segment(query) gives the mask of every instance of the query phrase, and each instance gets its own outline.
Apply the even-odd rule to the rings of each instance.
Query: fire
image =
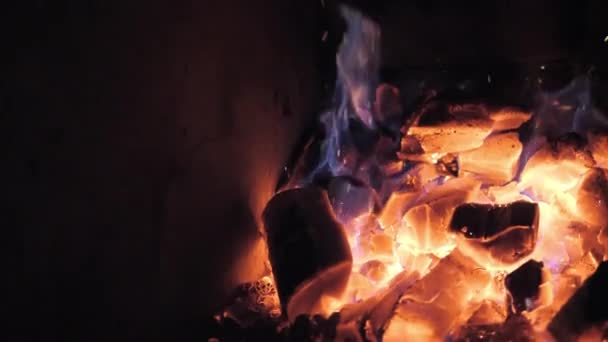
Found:
[[[342,313],[339,333],[350,336],[359,325],[371,336],[382,336],[386,340],[441,340],[450,335],[456,341],[490,334],[517,341],[516,332],[530,337],[546,333],[562,308],[608,255],[608,144],[608,135],[552,134],[558,113],[574,110],[572,128],[586,123],[579,109],[560,96],[572,96],[572,89],[543,97],[548,101],[535,110],[524,110],[510,105],[498,108],[479,102],[456,102],[438,97],[425,101],[411,119],[399,123],[399,140],[373,130],[379,125],[389,126],[392,111],[402,111],[396,87],[379,84],[375,101],[385,101],[389,104],[374,103],[372,77],[378,65],[377,48],[379,32],[373,23],[351,11],[344,12],[350,25],[338,57],[338,104],[322,117],[327,130],[315,171],[292,183],[302,187],[276,196],[290,199],[289,206],[274,198],[265,211],[266,228],[273,239],[269,246],[275,272],[294,272],[295,276],[274,274],[290,320],[294,314]],[[349,130],[352,120],[363,124],[360,134],[372,145],[362,150]],[[284,264],[297,265],[298,252],[314,261],[311,268],[285,270]],[[280,244],[296,239],[312,246],[310,252],[292,244],[294,252]],[[534,135],[526,137],[524,126],[533,127]],[[325,190],[306,190],[313,182]],[[346,248],[338,232],[342,226]],[[335,243],[326,240],[328,230]],[[279,214],[272,208],[283,208]]]

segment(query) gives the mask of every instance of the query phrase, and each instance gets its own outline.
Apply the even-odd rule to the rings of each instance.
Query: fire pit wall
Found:
[[[16,263],[16,273],[26,277],[15,293],[24,293],[24,297],[10,296],[27,327],[15,333],[53,340],[129,340],[160,335],[179,340],[191,335],[201,337],[201,319],[225,305],[237,284],[256,279],[264,272],[266,255],[259,232],[261,211],[273,192],[283,166],[306,128],[315,121],[321,87],[319,72],[320,4],[307,1],[118,1],[26,1],[0,5],[4,63],[0,63],[0,109],[3,156],[3,192],[6,204],[0,227],[22,231],[26,243],[13,243],[16,255],[24,255],[24,265]]]

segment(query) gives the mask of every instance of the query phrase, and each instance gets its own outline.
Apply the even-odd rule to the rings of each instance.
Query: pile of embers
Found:
[[[272,273],[253,284],[242,285],[232,305],[207,323],[208,337],[223,340],[369,340],[530,341],[552,339],[563,341],[608,339],[608,304],[605,293],[608,285],[608,229],[608,135],[594,130],[572,132],[572,113],[580,110],[568,88],[547,96],[531,110],[508,106],[494,107],[480,101],[460,101],[434,92],[405,116],[398,88],[383,84],[377,89],[372,113],[377,125],[373,130],[352,118],[347,127],[335,127],[312,139],[293,168],[289,180],[269,202],[263,214]],[[389,125],[398,121],[400,128],[396,133]]]

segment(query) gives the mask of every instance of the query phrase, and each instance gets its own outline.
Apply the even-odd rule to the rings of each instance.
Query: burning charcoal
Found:
[[[427,275],[407,289],[403,295],[388,326],[384,335],[384,340],[409,340],[413,341],[436,340],[442,340],[453,327],[457,324],[462,313],[471,306],[479,305],[482,298],[481,293],[491,280],[491,275],[472,260],[455,249],[451,254],[440,260],[437,266],[430,271]]]
[[[345,300],[351,302],[358,302],[364,300],[368,298],[376,292],[377,286],[370,279],[363,275],[357,272],[352,273],[347,286],[347,290],[344,296]]]
[[[270,259],[281,302],[288,318],[293,319],[300,314],[310,314],[322,312],[321,299],[326,296],[333,297],[340,297],[346,287],[352,266],[352,258],[350,248],[342,226],[336,219],[326,192],[318,188],[299,188],[284,191],[275,195],[267,205],[263,213]]]
[[[564,192],[574,187],[577,183],[580,177],[588,171],[595,163],[590,153],[585,147],[585,141],[581,137],[574,135],[567,135],[557,140],[546,144],[537,151],[527,162],[521,174],[520,189],[532,195],[535,199],[550,202],[555,194]]]
[[[469,342],[473,341],[478,342],[493,342],[504,341],[503,339],[499,339],[500,335],[500,324],[478,325],[470,325],[466,324],[466,325],[460,327],[454,332],[450,336],[447,340],[451,342]]]
[[[477,105],[452,105],[436,102],[432,102],[421,110],[413,124],[402,132],[407,135],[415,138],[426,153],[446,153],[459,152],[477,148],[482,145],[484,140],[491,132],[493,123],[484,107]]]
[[[448,233],[446,225],[442,223],[442,217],[435,212],[429,204],[422,204],[408,210],[403,219],[403,225],[397,235],[397,242],[418,254],[424,254],[429,253],[443,255],[442,251],[451,247],[451,237]]]
[[[589,148],[591,151],[593,158],[597,164],[597,166],[608,170],[608,135],[604,134],[597,134],[589,133],[587,137],[589,142]]]
[[[576,194],[576,202],[577,214],[586,221],[594,225],[600,226],[604,226],[608,224],[608,181],[603,169],[593,168],[584,175],[578,188]]]
[[[425,153],[419,141],[416,137],[404,135],[400,142],[400,150],[397,154],[403,159],[411,159],[407,157],[412,157],[421,155]]]
[[[368,278],[373,281],[376,282],[382,281],[388,274],[388,269],[386,265],[382,262],[378,260],[370,260],[362,265],[359,269],[360,273]]]
[[[457,177],[459,175],[460,167],[459,163],[458,156],[451,154],[447,154],[442,157],[437,161],[436,166],[437,169],[440,174],[444,175]]]
[[[576,292],[560,310],[550,323],[548,329],[557,341],[574,341],[583,333],[593,327],[608,321],[608,298],[605,293],[608,288],[608,262],[604,261],[599,266],[593,275],[588,278]]]
[[[409,189],[420,189],[426,185],[444,176],[438,171],[436,166],[432,164],[426,163],[419,163],[409,170],[404,182]]]
[[[429,191],[425,195],[418,198],[415,206],[408,210],[403,219],[397,235],[397,242],[418,254],[430,253],[439,256],[443,256],[452,249],[453,245],[452,237],[448,230],[449,222],[455,207],[468,201],[473,194],[479,189],[479,182],[470,178],[455,178]]]
[[[504,323],[488,325],[466,325],[461,327],[450,337],[449,341],[460,342],[478,341],[491,342],[516,341],[519,342],[530,342],[537,341],[536,334],[529,321],[523,315],[512,315]]]
[[[383,333],[390,318],[403,293],[420,278],[419,274],[415,272],[404,271],[392,279],[387,288],[372,296],[360,302],[344,306],[340,313],[342,318],[341,323],[348,323],[356,321],[365,327],[365,333],[367,340],[376,340],[380,341]]]
[[[540,305],[546,305],[551,304],[552,289],[550,279],[550,274],[543,266],[543,262],[538,262],[534,260],[530,260],[508,275],[505,280],[505,286],[509,292],[508,299],[510,306],[511,312],[516,313],[520,313],[523,311],[531,311]]]
[[[477,149],[460,153],[459,160],[460,170],[472,172],[480,176],[485,180],[497,184],[503,184],[513,179],[516,173],[519,159],[523,147],[520,141],[517,133],[503,133],[505,134],[492,135],[485,140],[482,146]]]
[[[520,126],[531,118],[532,114],[531,112],[512,107],[507,107],[496,110],[490,110],[489,115],[493,122],[492,130],[495,132],[502,131],[511,130],[519,128]]]
[[[396,252],[399,258],[399,263],[405,270],[412,271],[424,272],[432,267],[437,264],[440,258],[432,254],[416,254],[419,252],[416,250],[412,250],[409,246],[404,244],[399,246]],[[446,248],[445,251],[440,252],[449,252],[449,248]]]
[[[598,265],[597,261],[589,253],[581,259],[571,263],[554,278],[553,285],[553,299],[550,305],[541,307],[529,313],[527,316],[531,319],[535,326],[541,329],[546,329],[546,327],[559,310],[579,287],[581,286],[585,279],[595,271]]]
[[[362,182],[352,177],[346,176],[333,177],[328,183],[327,188],[328,195],[336,216],[341,223],[345,224],[360,216],[371,212],[380,207],[379,199],[374,189]]]
[[[381,294],[379,301],[369,313],[369,331],[378,341],[382,341],[382,335],[386,329],[389,322],[403,294],[414,284],[421,278],[418,272],[404,271],[395,277],[390,283],[387,290]]]
[[[506,205],[495,205],[470,203],[459,206],[454,212],[450,225],[452,231],[462,233],[458,236],[462,243],[463,252],[475,258],[478,262],[502,265],[509,265],[530,254],[535,246],[538,228],[539,216],[539,209],[538,204],[524,201],[519,201]]]
[[[411,206],[419,195],[419,192],[393,192],[384,206],[379,216],[379,222],[384,229],[396,229],[405,213]]]
[[[366,216],[362,216],[352,221],[352,222],[349,226],[349,233],[354,249],[355,256],[358,261],[369,260],[373,258],[392,257],[393,253],[393,245],[394,243],[392,235],[382,229],[376,219],[373,215],[368,215]]]
[[[506,309],[495,302],[488,300],[484,300],[480,306],[471,316],[467,321],[466,325],[472,326],[476,325],[477,326],[499,324],[504,322],[507,315]]]
[[[491,186],[485,189],[489,200],[493,203],[498,204],[506,204],[520,200],[524,200],[526,197],[521,194],[517,188],[518,185],[517,182],[512,182],[502,186]]]

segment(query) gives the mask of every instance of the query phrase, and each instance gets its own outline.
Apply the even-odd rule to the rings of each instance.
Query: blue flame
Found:
[[[336,61],[338,74],[333,107],[321,116],[321,121],[325,127],[326,139],[323,144],[321,161],[319,166],[315,172],[328,169],[333,175],[353,174],[351,170],[344,163],[344,146],[349,137],[349,122],[350,118],[356,118],[369,128],[375,128],[372,106],[373,92],[377,83],[379,63],[379,43],[380,31],[376,23],[365,17],[360,13],[348,7],[342,6],[341,12],[347,23],[347,28],[336,57]]]

